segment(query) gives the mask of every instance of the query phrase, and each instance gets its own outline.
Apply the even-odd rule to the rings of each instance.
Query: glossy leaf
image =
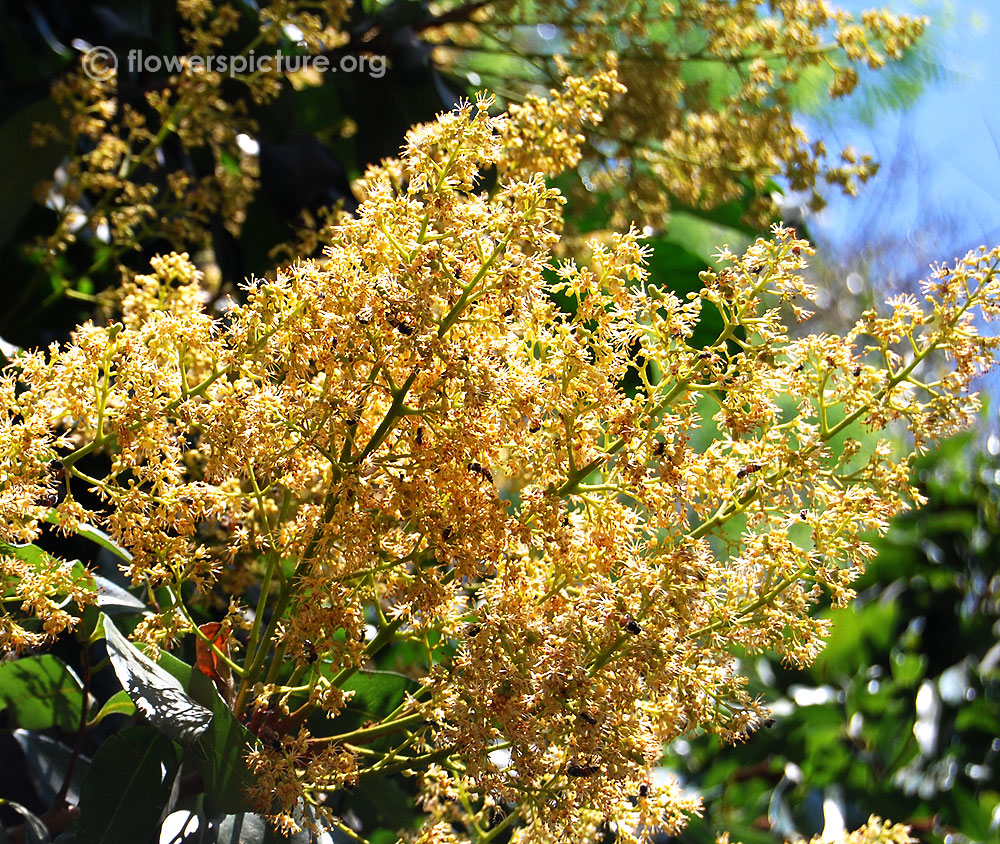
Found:
[[[226,813],[239,813],[254,808],[247,797],[247,790],[255,781],[246,763],[246,754],[255,740],[253,736],[236,717],[219,695],[211,680],[200,672],[169,654],[163,653],[160,657],[160,667],[178,681],[189,695],[211,713],[211,721],[206,730],[188,750],[185,757],[186,763],[193,765],[203,779],[206,794],[215,808]]]
[[[51,844],[51,838],[45,825],[39,817],[19,803],[7,800],[5,804],[16,811],[25,819],[24,830],[24,844]]]
[[[113,615],[129,613],[148,613],[148,608],[143,602],[125,589],[112,581],[100,575],[95,575],[98,595],[97,603],[101,610],[109,615]]]
[[[377,671],[359,671],[349,677],[341,686],[345,692],[355,692],[349,698],[342,712],[325,726],[324,731],[331,735],[353,730],[366,721],[376,721],[396,708],[408,690],[412,691],[416,687],[413,680],[397,672],[375,670]]]
[[[62,143],[51,143],[43,147],[33,146],[30,142],[31,133],[35,123],[58,121],[58,109],[51,99],[41,99],[20,110],[0,125],[0,155],[5,162],[16,162],[16,166],[6,166],[4,179],[0,181],[0,246],[4,245],[14,234],[20,221],[32,206],[32,190],[42,180],[48,178],[66,153],[66,146]]]
[[[38,732],[19,729],[13,732],[13,736],[23,751],[27,762],[29,778],[37,794],[45,804],[51,804],[60,790],[74,752],[69,746]],[[90,757],[80,754],[76,759],[66,797],[71,804],[78,804],[82,781],[91,763]]]
[[[146,841],[159,825],[161,816],[169,798],[179,764],[176,746],[166,736],[149,726],[140,726],[127,729],[102,743],[81,786],[80,815],[57,840],[58,844],[115,844]]]
[[[92,578],[81,563],[77,560],[67,562],[54,557],[35,544],[11,544],[0,542],[0,552],[14,557],[26,563],[40,573],[53,571],[62,568],[71,568],[76,579],[83,582],[92,589],[95,588]]]
[[[720,245],[726,245],[735,253],[740,254],[754,239],[744,230],[688,213],[676,211],[671,216],[669,231],[666,239],[697,255],[704,261],[706,266],[716,263],[716,255]]]
[[[191,745],[208,729],[212,719],[212,712],[196,702],[173,675],[164,670],[142,653],[120,633],[109,618],[104,616],[104,625],[109,656],[116,674],[138,710],[151,724],[170,738],[182,744]]]
[[[111,715],[133,715],[137,710],[128,692],[124,690],[120,690],[105,702],[90,721],[90,725],[93,726],[101,722],[105,718]]]
[[[379,778],[377,779],[361,779],[350,803],[352,809],[361,819],[366,829],[374,828],[378,826],[394,829],[405,828],[414,822],[414,809],[412,799],[393,778]]]
[[[220,823],[215,844],[309,844],[311,839],[308,832],[304,830],[288,838],[283,837],[274,831],[262,816],[250,812],[227,815]]]
[[[94,526],[84,523],[75,527],[74,531],[77,535],[85,538],[107,550],[125,562],[131,562],[132,554],[114,542],[106,532]],[[51,524],[58,524],[58,519],[55,510],[51,510],[45,520]]]
[[[70,667],[50,653],[23,658],[0,665],[0,708],[6,708],[13,726],[30,730],[43,730],[54,726],[68,732],[75,732],[80,724],[83,696],[82,683]]]

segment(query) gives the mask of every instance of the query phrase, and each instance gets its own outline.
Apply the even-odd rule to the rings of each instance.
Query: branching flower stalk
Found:
[[[310,73],[269,68],[228,75],[205,66],[204,57],[282,50],[335,57],[388,49],[405,32],[433,53],[433,64],[465,77],[469,55],[483,50],[505,55],[503,80],[476,64],[496,86],[503,85],[509,106],[538,141],[545,136],[552,161],[540,161],[540,172],[565,168],[562,151],[577,144],[576,131],[590,116],[575,110],[591,74],[603,68],[610,52],[630,93],[607,106],[606,126],[586,140],[580,170],[585,182],[609,201],[614,225],[665,226],[672,205],[714,207],[746,197],[750,202],[747,217],[762,226],[776,216],[770,181],[778,171],[818,209],[831,187],[851,194],[877,170],[870,156],[846,148],[831,155],[821,141],[811,141],[789,107],[802,87],[820,83],[834,99],[853,91],[862,68],[875,69],[900,58],[922,35],[927,21],[873,9],[855,17],[821,0],[782,0],[768,4],[706,0],[621,0],[581,3],[544,0],[535,17],[509,0],[462,4],[396,31],[391,16],[370,15],[360,29],[344,0],[274,0],[257,4],[178,0],[170,27],[179,33],[177,71],[151,80],[121,63],[121,77],[109,67],[107,78],[93,79],[81,68],[58,78],[51,94],[60,118],[36,125],[35,143],[56,143],[67,154],[55,176],[38,186],[37,197],[57,213],[52,231],[34,243],[35,278],[25,294],[50,275],[55,283],[46,305],[65,295],[103,305],[107,296],[87,292],[124,272],[134,274],[136,248],[163,243],[193,252],[213,246],[213,226],[237,237],[259,196],[260,159],[244,141],[268,137],[251,115],[289,92],[321,84]],[[323,220],[339,215],[339,208],[304,213],[298,244],[273,243],[272,254],[293,256],[317,250]],[[548,53],[527,54],[518,35],[544,22],[559,34]],[[536,112],[538,84],[566,85],[568,95]],[[533,160],[520,161],[516,143],[511,145],[508,166],[512,174],[531,177]],[[83,247],[93,254],[82,273],[66,255]],[[589,188],[574,198],[585,202]]]
[[[825,599],[842,606],[872,550],[865,539],[920,496],[908,481],[912,456],[969,423],[979,405],[969,385],[993,364],[998,340],[978,334],[974,314],[993,320],[1000,309],[1000,250],[982,250],[933,273],[920,300],[904,296],[867,312],[848,335],[790,337],[784,316],[805,320],[812,289],[801,277],[812,247],[782,226],[738,256],[723,248],[698,293],[682,300],[651,280],[636,231],[594,242],[588,265],[552,257],[560,237],[562,197],[544,179],[578,163],[583,139],[576,133],[533,132],[566,108],[559,96],[494,117],[485,98],[411,131],[401,157],[368,170],[359,215],[334,227],[323,259],[297,262],[271,281],[256,280],[220,320],[204,312],[198,271],[184,254],[161,256],[123,288],[119,322],[81,325],[68,345],[20,355],[0,381],[0,541],[33,542],[49,519],[67,534],[97,524],[132,555],[124,568],[157,602],[132,635],[156,650],[193,636],[233,670],[233,708],[257,739],[249,753],[257,805],[286,831],[303,822],[304,804],[323,817],[328,794],[365,778],[406,771],[419,778],[426,824],[408,837],[424,842],[598,840],[610,828],[624,840],[648,841],[657,829],[675,833],[701,804],[675,783],[652,776],[666,746],[698,729],[743,741],[768,718],[737,670],[736,654],[775,651],[795,666],[808,663],[822,646],[826,625],[812,610]],[[5,592],[0,637],[6,651],[37,647],[79,623],[79,608],[94,600],[85,578],[58,564],[37,571],[6,553],[0,559]],[[349,703],[348,679],[406,641],[420,645],[408,670],[420,687],[384,718],[347,732],[324,728]],[[610,69],[585,83],[571,83],[578,111],[596,120],[620,86]],[[724,328],[709,346],[691,339],[703,312],[715,309]],[[905,831],[878,823],[860,840],[905,840]],[[195,623],[206,616],[220,621],[227,644]],[[479,188],[488,167],[500,176],[492,195]],[[897,422],[910,432],[905,446],[887,430]]]

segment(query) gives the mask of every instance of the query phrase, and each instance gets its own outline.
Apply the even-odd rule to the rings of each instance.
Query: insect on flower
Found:
[[[474,461],[468,464],[468,470],[480,476],[484,480],[488,482],[493,482],[493,476],[489,469]]]
[[[622,618],[622,623],[626,631],[632,635],[641,635],[642,629],[638,622],[629,614],[627,614]]]
[[[584,765],[574,762],[567,765],[566,772],[568,776],[577,778],[590,776],[598,772],[599,768],[597,765],[589,764]]]

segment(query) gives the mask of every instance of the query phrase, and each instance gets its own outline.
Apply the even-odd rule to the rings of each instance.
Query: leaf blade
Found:
[[[208,728],[189,749],[185,760],[193,765],[203,779],[206,793],[214,807],[227,814],[239,814],[255,808],[247,796],[247,791],[254,784],[255,779],[246,762],[246,753],[255,741],[254,737],[236,717],[208,677],[170,654],[164,653],[160,655],[160,666],[176,678],[193,698],[212,712],[212,720]]]
[[[73,753],[71,748],[43,734],[23,729],[13,730],[13,737],[23,751],[27,764],[29,778],[39,797],[46,803],[51,804],[60,790]],[[79,802],[82,781],[91,763],[91,759],[81,754],[76,757],[73,773],[66,795],[68,802],[75,804]]]
[[[81,681],[69,666],[50,653],[25,657],[0,665],[0,708],[7,708],[15,726],[29,730],[40,730],[57,727],[69,733],[78,729],[83,705],[83,687]]]
[[[116,674],[138,710],[155,727],[168,737],[185,745],[193,745],[209,727],[213,717],[212,712],[199,704],[186,692],[178,680],[147,657],[119,632],[109,617],[105,615],[103,620],[109,655]]]
[[[127,729],[107,739],[100,747],[82,784],[79,816],[57,840],[61,844],[116,844],[120,842],[145,840],[158,827],[163,809],[167,803],[179,764],[177,749],[172,741],[153,727],[144,725]]]

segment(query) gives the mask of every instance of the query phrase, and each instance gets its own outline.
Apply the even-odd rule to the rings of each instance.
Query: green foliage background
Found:
[[[794,833],[815,834],[824,828],[824,804],[852,830],[874,813],[910,824],[920,841],[956,844],[997,840],[1000,817],[1000,643],[1000,520],[1000,460],[985,450],[977,432],[956,437],[919,461],[919,478],[929,502],[924,509],[896,520],[890,532],[876,543],[878,554],[857,585],[858,598],[848,609],[825,612],[834,623],[828,646],[815,664],[805,671],[791,671],[761,656],[747,665],[757,691],[775,704],[774,725],[751,736],[745,744],[730,749],[707,737],[675,749],[671,766],[706,796],[706,818],[694,822],[681,840],[709,843],[722,828],[745,842],[773,842]]]

